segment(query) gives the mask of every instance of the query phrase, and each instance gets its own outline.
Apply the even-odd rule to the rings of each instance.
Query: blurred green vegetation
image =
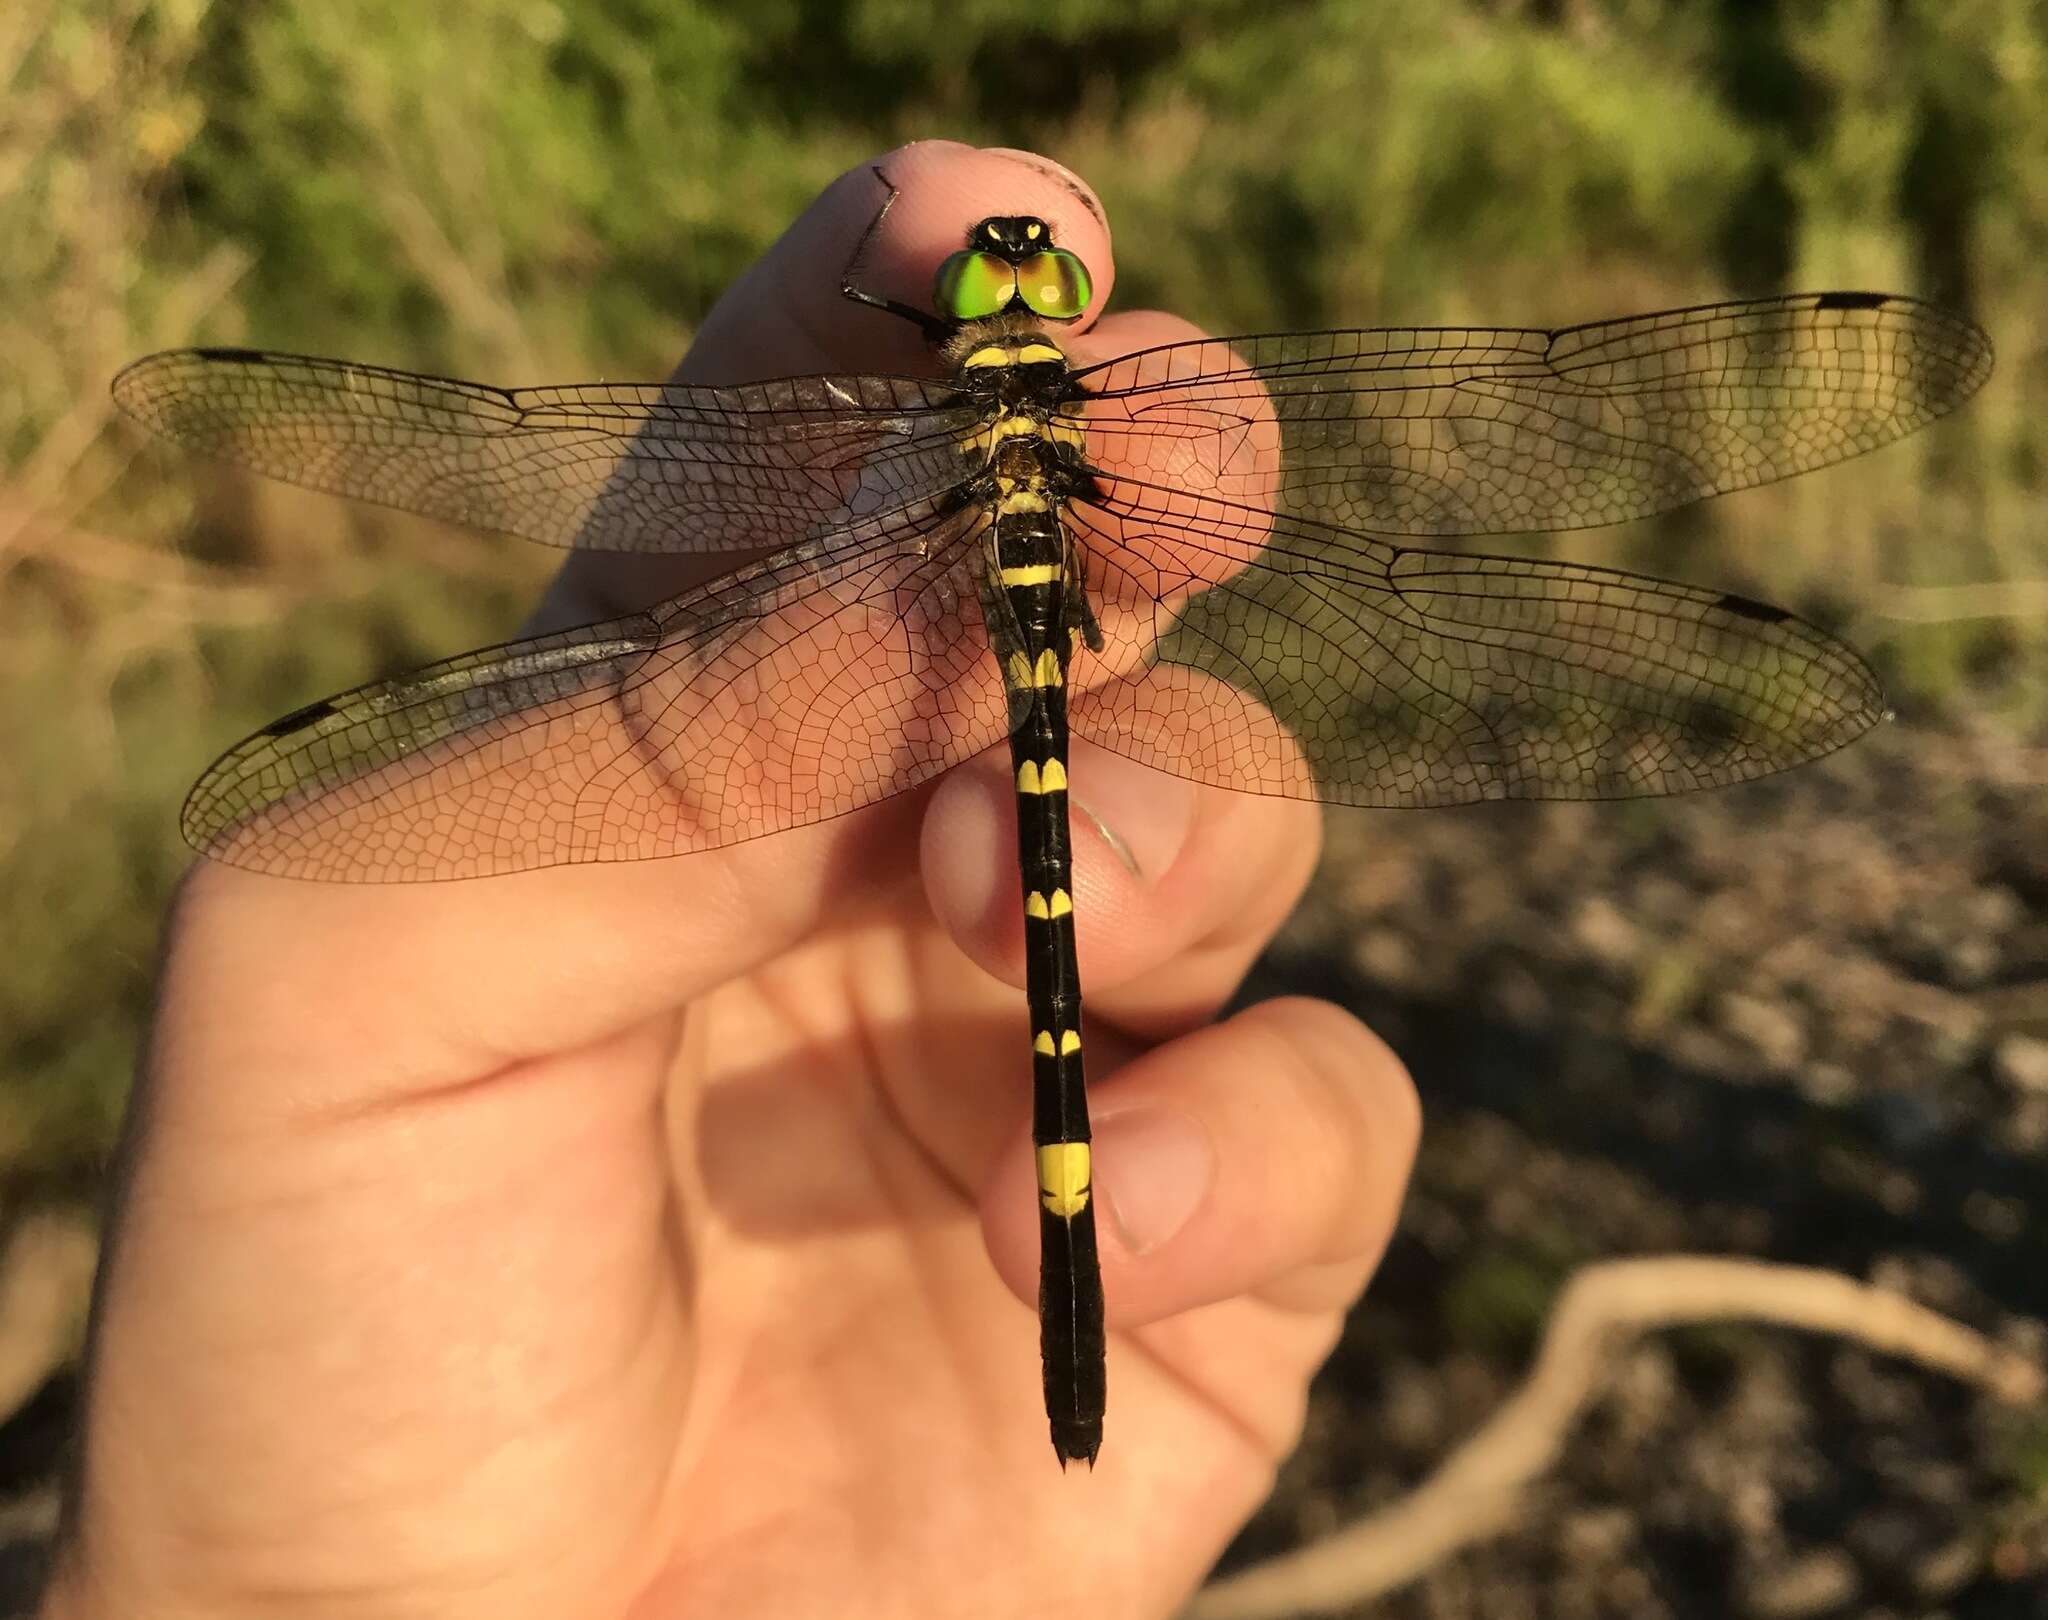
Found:
[[[0,1149],[60,1175],[103,1153],[141,1025],[164,900],[186,857],[174,840],[177,797],[210,755],[252,726],[325,691],[507,634],[554,559],[240,483],[138,446],[108,415],[105,382],[123,359],[172,343],[245,341],[509,381],[666,374],[718,293],[837,172],[902,140],[931,135],[1044,150],[1093,182],[1118,229],[1121,303],[1171,306],[1220,331],[1372,322],[1553,322],[1786,285],[1915,291],[1972,309],[2000,342],[2001,372],[1966,417],[1848,473],[1806,479],[1647,531],[1569,538],[1568,552],[1764,593],[1833,618],[1885,665],[1906,707],[1984,707],[2030,725],[2039,694],[2022,676],[2042,625],[2048,215],[2048,17],[2033,0],[1388,0],[991,0],[934,14],[912,0],[352,0],[321,7],[239,7],[207,0],[12,0],[0,12],[0,891],[10,947],[0,982]]]

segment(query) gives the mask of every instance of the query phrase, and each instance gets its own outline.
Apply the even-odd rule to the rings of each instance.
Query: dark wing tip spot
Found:
[[[1735,615],[1762,623],[1774,624],[1786,621],[1792,617],[1787,611],[1740,595],[1730,593],[1722,596],[1716,604],[1717,608]]]
[[[304,706],[274,721],[262,728],[262,735],[274,737],[283,737],[303,729],[336,712],[334,705],[330,700],[320,700]]]
[[[1819,295],[1815,308],[1822,311],[1837,310],[1851,311],[1880,309],[1892,301],[1892,295],[1886,293],[1845,291],[1841,292],[1827,292]]]

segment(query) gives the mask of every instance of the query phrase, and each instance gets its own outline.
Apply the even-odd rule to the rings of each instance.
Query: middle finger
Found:
[[[1072,750],[1070,819],[1074,858],[1077,952],[1088,1013],[1149,1044],[1212,1019],[1293,907],[1312,873],[1320,846],[1320,812],[1302,801],[1204,788],[1076,740]],[[939,782],[923,825],[923,862],[927,892],[935,912],[964,951],[989,973],[1011,984],[1023,984],[1025,939],[1017,882],[1014,788],[1000,751],[992,751]]]

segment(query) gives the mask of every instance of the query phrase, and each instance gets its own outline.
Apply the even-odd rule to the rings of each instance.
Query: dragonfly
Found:
[[[863,290],[857,268],[898,193],[879,170],[881,203],[840,279],[850,309],[911,321],[930,345],[933,375],[823,374],[726,386],[592,383],[509,389],[365,364],[248,349],[183,349],[135,361],[112,384],[121,410],[175,443],[292,484],[559,547],[730,561],[717,577],[640,611],[467,654],[305,705],[232,747],[202,775],[182,809],[182,832],[207,857],[286,878],[351,882],[461,880],[561,864],[683,856],[843,815],[905,791],[1007,740],[1014,779],[1041,1234],[1040,1335],[1045,1409],[1060,1466],[1098,1456],[1107,1384],[1069,837],[1070,735],[1209,786],[1371,808],[1668,794],[1747,780],[1830,753],[1887,715],[1879,680],[1852,648],[1789,612],[1745,597],[1600,567],[1415,544],[1621,523],[1838,462],[1905,436],[1964,401],[1990,373],[1990,342],[1968,319],[1901,295],[1837,291],[1756,298],[1563,327],[1337,329],[1174,342],[1082,366],[1059,341],[1094,299],[1089,269],[1038,216],[991,213],[935,269],[929,310]]]

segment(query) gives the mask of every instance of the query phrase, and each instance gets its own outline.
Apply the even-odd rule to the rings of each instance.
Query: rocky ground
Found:
[[[1523,1374],[1556,1286],[1578,1265],[1601,1257],[1691,1251],[1818,1265],[1891,1286],[2012,1346],[2048,1357],[2048,759],[1993,732],[1893,726],[1819,766],[1725,792],[1651,803],[1334,815],[1324,878],[1247,994],[1310,990],[1350,1005],[1386,1036],[1416,1073],[1428,1112],[1424,1154],[1395,1249],[1316,1389],[1305,1444],[1225,1567],[1296,1544],[1404,1493],[1509,1395]],[[1648,1338],[1625,1358],[1517,1532],[1460,1554],[1420,1583],[1357,1612],[1426,1620],[2048,1616],[2048,1418],[2011,1409],[1907,1363],[1780,1330],[1732,1325]]]

